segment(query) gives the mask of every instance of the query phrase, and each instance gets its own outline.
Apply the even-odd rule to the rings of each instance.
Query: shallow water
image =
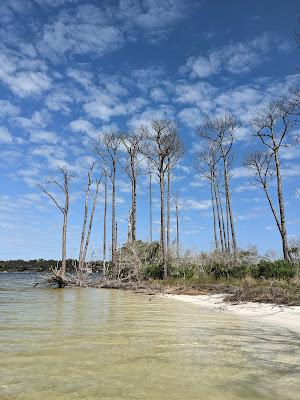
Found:
[[[101,289],[36,289],[29,285],[37,279],[31,274],[0,274],[0,399],[61,400],[93,399],[205,400],[267,399],[278,400],[300,399],[300,336],[286,329],[250,322],[245,319],[167,298],[146,296],[127,292]]]

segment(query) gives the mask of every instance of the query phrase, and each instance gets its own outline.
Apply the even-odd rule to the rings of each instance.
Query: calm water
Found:
[[[37,279],[32,275],[22,274],[0,274],[0,399],[76,400],[113,399],[223,400],[248,399],[292,400],[300,399],[300,337],[296,333],[280,328],[251,323],[238,317],[207,310],[174,299],[155,297],[150,300],[147,296],[111,290],[85,289],[34,289],[29,284]]]

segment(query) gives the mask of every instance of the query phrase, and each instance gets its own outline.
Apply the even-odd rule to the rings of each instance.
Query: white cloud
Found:
[[[182,202],[182,208],[188,210],[188,209],[201,210],[206,210],[210,208],[211,206],[211,201],[209,200],[205,200],[199,201],[191,199],[184,199]]]
[[[23,128],[28,130],[35,129],[45,128],[50,122],[51,121],[51,117],[48,111],[46,110],[42,110],[40,111],[36,111],[32,114],[30,118],[28,117],[16,117],[14,118],[14,122],[15,122]]]
[[[249,183],[250,184],[240,185],[238,186],[233,190],[238,193],[246,191],[254,191],[258,189],[256,186],[252,185]]]
[[[120,102],[114,95],[110,95],[105,93],[99,93],[93,101],[88,102],[84,105],[84,109],[91,117],[98,118],[106,122],[108,122],[112,117],[122,115],[126,113],[126,108],[124,104]]]
[[[10,133],[6,127],[1,127],[0,125],[0,142],[5,144],[9,144],[13,142],[13,137],[11,133]]]
[[[206,55],[201,55],[197,57],[190,57],[182,71],[188,71],[192,77],[205,78],[215,74],[217,74],[224,70],[233,74],[246,73],[250,71],[254,67],[264,61],[269,53],[271,48],[276,45],[278,48],[278,39],[267,33],[266,33],[253,39],[247,42],[243,42],[231,43],[221,47],[212,50]]]
[[[251,172],[245,167],[235,167],[230,171],[231,173],[232,178],[240,178],[249,177],[251,176]]]
[[[19,114],[20,112],[20,108],[12,104],[10,101],[6,100],[0,100],[0,117],[15,116]]]
[[[199,127],[203,121],[203,114],[197,108],[193,107],[188,107],[190,108],[185,108],[181,110],[178,114],[178,116],[182,122],[184,122],[186,125],[194,128],[198,126]]]
[[[91,54],[94,56],[101,56],[108,52],[112,52],[122,46],[124,41],[123,34],[117,27],[113,25],[104,10],[91,4],[81,4],[73,10],[62,10],[57,18],[51,23],[44,26],[43,36],[38,45],[40,52],[47,57],[59,59],[60,56],[65,55],[72,56],[78,54]]]
[[[40,130],[38,131],[31,132],[30,138],[31,142],[38,143],[47,143],[54,144],[58,143],[59,139],[57,134],[55,132]]]
[[[185,18],[189,12],[195,7],[195,1],[190,1],[188,5],[184,0],[167,0],[163,1],[157,0],[121,0],[117,12],[118,19],[125,23],[125,28],[138,28],[145,33],[148,38],[155,41],[165,36],[168,31],[176,24]],[[133,36],[135,36],[136,32],[132,32]]]
[[[70,124],[70,128],[75,132],[85,133],[89,136],[93,138],[97,135],[97,129],[94,127],[95,126],[88,121],[83,119],[78,119],[73,121]]]
[[[36,59],[32,59],[23,56],[19,53],[9,50],[2,45],[0,48],[0,80],[5,84],[17,95],[21,97],[25,97],[34,94],[39,94],[49,89],[51,85],[51,79],[47,74],[46,70],[47,70],[45,63]]]
[[[144,111],[140,113],[136,113],[128,122],[128,126],[132,128],[135,128],[143,124],[147,125],[149,122],[155,119],[173,119],[174,117],[175,111],[173,107],[168,105],[161,105],[158,109],[149,107],[144,110]]]

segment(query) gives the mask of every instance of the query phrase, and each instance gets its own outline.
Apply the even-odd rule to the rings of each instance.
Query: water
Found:
[[[251,322],[238,317],[200,308],[195,305],[168,298],[150,297],[133,293],[101,289],[36,289],[29,285],[37,278],[28,274],[0,274],[0,399],[19,400],[54,400],[134,399],[161,400],[225,400],[248,399],[293,400],[300,399],[300,365],[299,335],[286,329]]]

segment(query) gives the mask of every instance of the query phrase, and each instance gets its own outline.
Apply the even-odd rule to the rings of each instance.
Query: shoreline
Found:
[[[161,294],[162,297],[167,297],[175,300],[182,301],[202,307],[227,313],[232,313],[252,321],[255,322],[266,323],[286,328],[300,333],[300,306],[288,306],[265,303],[249,302],[235,304],[223,301],[228,296],[225,294],[192,295],[178,294]]]

